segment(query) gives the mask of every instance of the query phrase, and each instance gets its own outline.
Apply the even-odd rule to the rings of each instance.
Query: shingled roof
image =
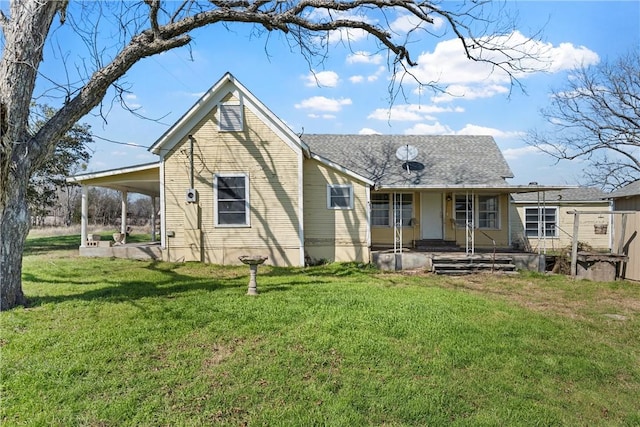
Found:
[[[547,202],[575,202],[598,201],[606,202],[604,199],[608,196],[601,189],[592,187],[578,187],[574,188],[569,188],[558,191],[552,191],[524,193],[517,193],[512,195],[515,202],[535,202],[543,199]]]
[[[494,140],[491,136],[442,136],[420,135],[361,135],[309,134],[301,137],[312,153],[352,171],[375,182],[380,187],[400,188],[475,187],[506,186],[505,178],[512,178],[513,174]],[[406,171],[406,162],[395,157],[399,147],[414,146],[417,150],[417,155],[411,162],[411,172]]]
[[[615,198],[627,197],[640,195],[640,180],[631,183],[609,194],[608,197]]]

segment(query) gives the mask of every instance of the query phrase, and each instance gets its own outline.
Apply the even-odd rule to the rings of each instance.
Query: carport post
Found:
[[[87,238],[88,210],[88,189],[86,185],[81,186],[82,191],[81,198],[81,243],[80,247],[86,247]]]
[[[128,192],[126,191],[122,191],[121,194],[121,233],[126,236],[122,242],[126,242],[126,238],[127,226],[126,222],[127,220],[127,206]]]
[[[156,242],[156,236],[157,232],[156,227],[157,213],[156,202],[156,198],[155,196],[151,196],[152,207],[151,226],[151,236],[152,242]]]

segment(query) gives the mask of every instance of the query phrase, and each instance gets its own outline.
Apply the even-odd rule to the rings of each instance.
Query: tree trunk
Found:
[[[0,213],[0,310],[6,310],[17,306],[26,304],[26,299],[23,293],[21,280],[22,274],[22,255],[30,224],[30,216],[25,194],[29,176],[25,168],[18,168],[10,173],[11,186],[4,187],[2,191],[7,191],[6,203]]]
[[[30,1],[12,1],[10,5],[10,19],[6,19],[2,14],[2,28],[5,41],[0,67],[0,310],[5,310],[25,304],[26,300],[22,290],[22,257],[24,246],[30,225],[30,220],[26,194],[29,180],[34,164],[45,159],[46,151],[39,157],[33,156],[35,145],[31,144],[28,128],[29,108],[46,36],[56,12],[64,13],[66,1],[48,2]]]

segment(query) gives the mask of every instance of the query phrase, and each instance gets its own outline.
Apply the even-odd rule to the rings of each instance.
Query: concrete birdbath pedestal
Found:
[[[258,295],[256,278],[258,265],[262,264],[269,258],[266,256],[261,256],[257,255],[255,256],[243,255],[238,258],[243,264],[249,265],[250,269],[250,278],[248,288],[247,295]]]

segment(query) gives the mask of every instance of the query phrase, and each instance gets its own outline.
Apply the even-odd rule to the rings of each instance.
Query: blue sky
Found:
[[[325,62],[311,65],[316,74],[314,79],[307,61],[298,53],[292,52],[283,37],[274,31],[267,37],[253,37],[249,26],[212,27],[196,32],[190,49],[182,48],[143,60],[123,79],[129,90],[125,100],[143,116],[161,119],[156,122],[139,118],[107,100],[102,111],[109,111],[106,123],[93,113],[80,121],[91,124],[94,135],[131,145],[118,144],[96,139],[94,156],[87,167],[90,172],[157,160],[146,149],[225,73],[230,72],[297,133],[468,134],[486,134],[493,135],[515,174],[512,184],[525,184],[532,181],[553,185],[581,183],[583,163],[574,161],[559,163],[525,145],[522,138],[528,130],[545,126],[538,110],[547,106],[550,88],[560,88],[570,76],[572,67],[582,64],[588,65],[615,58],[640,44],[640,1],[507,1],[507,7],[518,14],[519,24],[510,39],[526,38],[541,30],[543,43],[535,47],[545,49],[547,70],[518,76],[527,93],[516,87],[511,90],[505,76],[465,60],[457,43],[449,32],[440,38],[417,36],[410,46],[419,65],[412,71],[425,80],[436,79],[448,89],[449,95],[428,90],[419,93],[415,85],[405,83],[403,95],[390,106],[388,88],[391,75],[385,52],[378,51],[373,41],[352,33],[350,46],[334,43]],[[87,57],[85,48],[67,28],[55,31],[41,68],[42,76],[63,82]],[[35,94],[49,94],[47,80],[41,78]],[[399,31],[407,21],[401,16],[395,16],[393,23]],[[59,61],[64,55],[75,65],[64,70]],[[102,45],[109,46],[109,35],[103,34]],[[436,21],[434,31],[442,33],[442,29]]]

